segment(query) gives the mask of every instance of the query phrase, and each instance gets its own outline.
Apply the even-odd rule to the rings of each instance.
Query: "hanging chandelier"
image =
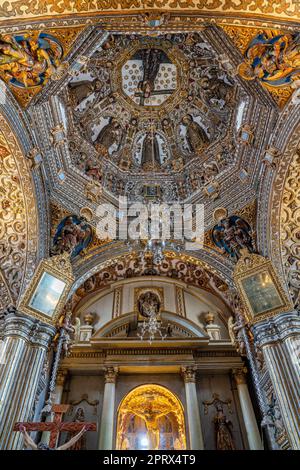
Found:
[[[140,325],[137,334],[139,338],[143,341],[144,339],[148,339],[149,343],[151,344],[153,340],[154,340],[159,336],[161,340],[163,340],[167,337],[168,333],[169,325],[165,326],[162,326],[161,322],[154,316],[153,317],[149,317],[149,319],[143,321],[142,325]]]

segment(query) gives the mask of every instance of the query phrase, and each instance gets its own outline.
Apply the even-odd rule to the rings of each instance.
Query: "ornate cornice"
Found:
[[[239,19],[245,20],[250,19],[258,21],[296,22],[300,17],[299,3],[291,1],[285,2],[278,0],[266,3],[259,0],[248,1],[242,0],[236,2],[225,0],[189,0],[185,2],[175,2],[171,0],[166,0],[162,2],[137,0],[120,0],[116,2],[112,0],[70,0],[50,0],[46,1],[38,0],[33,5],[25,0],[11,0],[3,3],[0,7],[0,20],[14,22],[40,20],[67,18],[79,19],[81,23],[93,20],[98,20],[108,13],[128,15],[140,13],[146,26],[148,21],[152,19],[160,18],[162,11],[173,13],[195,13],[203,17],[216,19],[231,18],[231,21]],[[150,13],[146,15],[145,11]]]

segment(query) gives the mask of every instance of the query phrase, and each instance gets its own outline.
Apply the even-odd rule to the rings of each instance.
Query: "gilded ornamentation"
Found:
[[[258,78],[262,83],[272,87],[282,87],[290,85],[293,81],[300,77],[300,42],[298,34],[281,34],[275,35],[269,32],[264,32],[254,37],[248,45],[244,55],[244,62],[240,64],[238,70],[240,75],[246,80],[251,80]]]
[[[57,73],[63,54],[63,49],[58,39],[53,36],[46,33],[40,33],[37,38],[25,32],[23,35],[4,35],[0,36],[0,70],[4,72],[4,77],[12,87],[27,88],[32,88],[41,86],[50,78],[53,73]]]
[[[0,17],[6,20],[10,18],[17,19],[25,19],[42,18],[50,15],[55,18],[59,15],[67,16],[72,15],[76,16],[85,15],[101,15],[102,12],[109,11],[119,12],[124,11],[142,11],[146,9],[153,15],[155,11],[161,12],[161,9],[173,11],[187,10],[195,12],[200,11],[204,14],[223,17],[225,13],[230,16],[239,14],[242,16],[255,14],[258,18],[274,20],[283,19],[289,21],[300,18],[299,8],[297,2],[283,2],[280,0],[273,0],[267,4],[259,0],[233,2],[226,0],[189,0],[186,2],[181,2],[170,0],[164,0],[163,2],[156,0],[148,0],[146,3],[140,0],[118,0],[118,2],[111,0],[96,0],[79,0],[75,3],[68,0],[47,0],[46,4],[43,0],[37,0],[34,5],[28,4],[27,0],[11,0],[3,3],[0,8]],[[151,21],[149,26],[153,29],[155,26]],[[151,18],[146,17],[147,21],[154,20],[151,15]],[[145,16],[144,12],[142,18],[145,24]],[[160,27],[160,22],[156,25]]]
[[[148,264],[133,256],[126,256],[115,259],[113,263],[110,262],[97,273],[88,278],[76,291],[72,298],[72,306],[73,310],[78,302],[85,296],[117,281],[122,279],[143,276],[166,276],[170,278],[181,280],[190,285],[194,285],[219,295],[221,291],[225,297],[228,290],[227,284],[216,274],[207,271],[200,262],[197,265],[195,258],[190,257],[179,259],[176,257],[170,257],[171,253],[167,253],[166,258],[161,265]]]
[[[30,101],[42,88],[50,79],[55,80],[59,80],[63,75],[68,67],[67,63],[63,61],[66,55],[82,28],[81,27],[59,29],[45,32],[34,30],[29,32],[17,34],[0,34],[0,76],[9,86],[21,105],[27,106]]]
[[[138,434],[146,434],[145,444],[141,448],[152,450],[162,449],[175,450],[182,450],[186,448],[186,443],[184,419],[183,407],[177,397],[170,391],[166,388],[158,385],[148,384],[137,387],[132,391],[122,400],[118,413],[117,440],[117,449],[122,450],[136,449],[135,440]]]
[[[253,38],[266,34],[272,37],[283,34],[285,33],[277,29],[278,30],[266,30],[255,28],[242,26],[238,27],[232,25],[228,25],[220,24],[220,26],[229,36],[233,42],[239,49],[243,54],[245,54]],[[283,87],[277,87],[275,88],[266,84],[264,85],[268,91],[279,105],[280,107],[284,106],[290,97],[293,92],[293,87],[287,84]],[[242,70],[247,68],[244,64],[241,68],[241,72],[244,73]]]
[[[280,240],[281,238],[282,259],[291,295],[293,299],[294,304],[298,309],[300,306],[300,232],[299,228],[300,206],[300,150],[296,150],[292,158],[285,180],[281,201]]]
[[[28,282],[34,272],[36,260],[37,236],[37,213],[34,198],[34,192],[30,175],[26,162],[14,135],[7,122],[0,115],[0,151],[1,155],[0,166],[0,192],[1,196],[0,211],[0,251],[1,269],[4,283],[9,289],[11,298],[16,301],[21,293],[25,281]]]

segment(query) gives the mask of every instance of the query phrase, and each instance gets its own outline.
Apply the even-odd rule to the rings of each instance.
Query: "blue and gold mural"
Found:
[[[71,215],[66,217],[61,221],[57,227],[56,232],[53,239],[53,243],[52,254],[54,255],[61,254],[65,252],[69,252],[72,258],[76,256],[86,249],[91,242],[93,238],[92,228],[90,226],[87,222],[85,218],[75,215]]]
[[[212,240],[217,247],[221,249],[223,253],[225,253],[236,262],[240,256],[240,250],[243,248],[247,248],[251,252],[255,251],[252,238],[252,231],[250,225],[245,220],[238,216],[234,215],[219,220],[212,230]]]
[[[66,60],[69,51],[81,30],[82,31],[82,27],[57,29],[46,31],[33,31],[14,34],[0,34],[0,78],[7,84],[18,101],[22,106],[26,106],[30,101],[42,88],[51,79],[59,79],[67,68],[68,64]]]
[[[247,80],[251,80],[258,78],[262,83],[272,87],[283,87],[291,85],[293,81],[300,77],[300,33],[294,34],[275,34],[271,32],[264,32],[255,36],[248,45],[244,54],[244,62],[239,65],[238,70],[241,77]]]

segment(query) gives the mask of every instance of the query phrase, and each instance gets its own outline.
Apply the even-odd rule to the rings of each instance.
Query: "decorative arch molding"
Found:
[[[27,112],[22,109],[16,100],[8,87],[4,82],[0,80],[0,113],[1,119],[6,121],[11,134],[13,129],[13,137],[17,144],[24,161],[24,167],[26,168],[27,180],[31,178],[32,191],[35,195],[35,199],[37,208],[38,220],[37,228],[38,232],[37,256],[37,260],[48,256],[49,252],[49,245],[50,221],[49,200],[46,188],[43,180],[42,173],[39,169],[35,169],[30,172],[29,167],[26,163],[26,159],[30,152],[37,149],[36,137],[32,132]]]
[[[33,6],[25,0],[11,0],[5,2],[0,8],[0,21],[14,24],[22,20],[31,21],[46,20],[50,18],[57,19],[67,19],[71,14],[75,21],[85,22],[90,21],[96,21],[104,15],[110,13],[126,15],[151,13],[153,15],[161,15],[162,11],[166,13],[192,13],[197,14],[207,20],[213,17],[234,21],[240,20],[246,22],[254,17],[257,23],[266,22],[298,22],[300,15],[297,3],[275,0],[266,3],[259,0],[254,0],[250,2],[221,0],[206,0],[198,1],[194,0],[182,1],[165,0],[161,2],[145,2],[141,0],[120,0],[116,2],[112,0],[81,0],[77,1],[61,0],[48,0],[45,4],[45,0],[37,0]]]
[[[222,272],[215,269],[210,265],[201,260],[191,256],[168,253],[164,262],[160,265],[153,265],[140,260],[136,254],[128,254],[112,257],[101,264],[97,264],[94,269],[77,279],[73,286],[69,300],[72,310],[76,310],[78,305],[82,305],[85,297],[104,289],[106,289],[115,282],[129,278],[139,278],[143,276],[153,276],[154,279],[161,277],[182,281],[189,285],[201,288],[221,298],[226,305],[230,304],[229,295],[230,289],[233,287],[232,280],[225,277]]]
[[[0,219],[0,259],[4,290],[9,289],[9,295],[6,293],[8,303],[17,301],[34,272],[37,260],[38,230],[38,215],[33,184],[25,158],[18,141],[10,125],[3,115],[0,115],[0,145],[1,159],[0,180],[1,194]]]
[[[284,265],[285,261],[282,256],[282,245],[281,241],[282,231],[281,219],[283,213],[287,211],[286,206],[291,203],[292,192],[296,194],[297,186],[290,190],[290,194],[288,198],[285,188],[290,170],[294,172],[292,162],[300,142],[299,134],[300,128],[300,107],[290,102],[285,108],[281,114],[270,140],[269,147],[275,147],[279,152],[279,158],[276,167],[264,166],[261,173],[260,180],[260,186],[258,196],[257,226],[258,242],[258,249],[260,253],[271,258],[283,280],[287,283],[287,272]]]

